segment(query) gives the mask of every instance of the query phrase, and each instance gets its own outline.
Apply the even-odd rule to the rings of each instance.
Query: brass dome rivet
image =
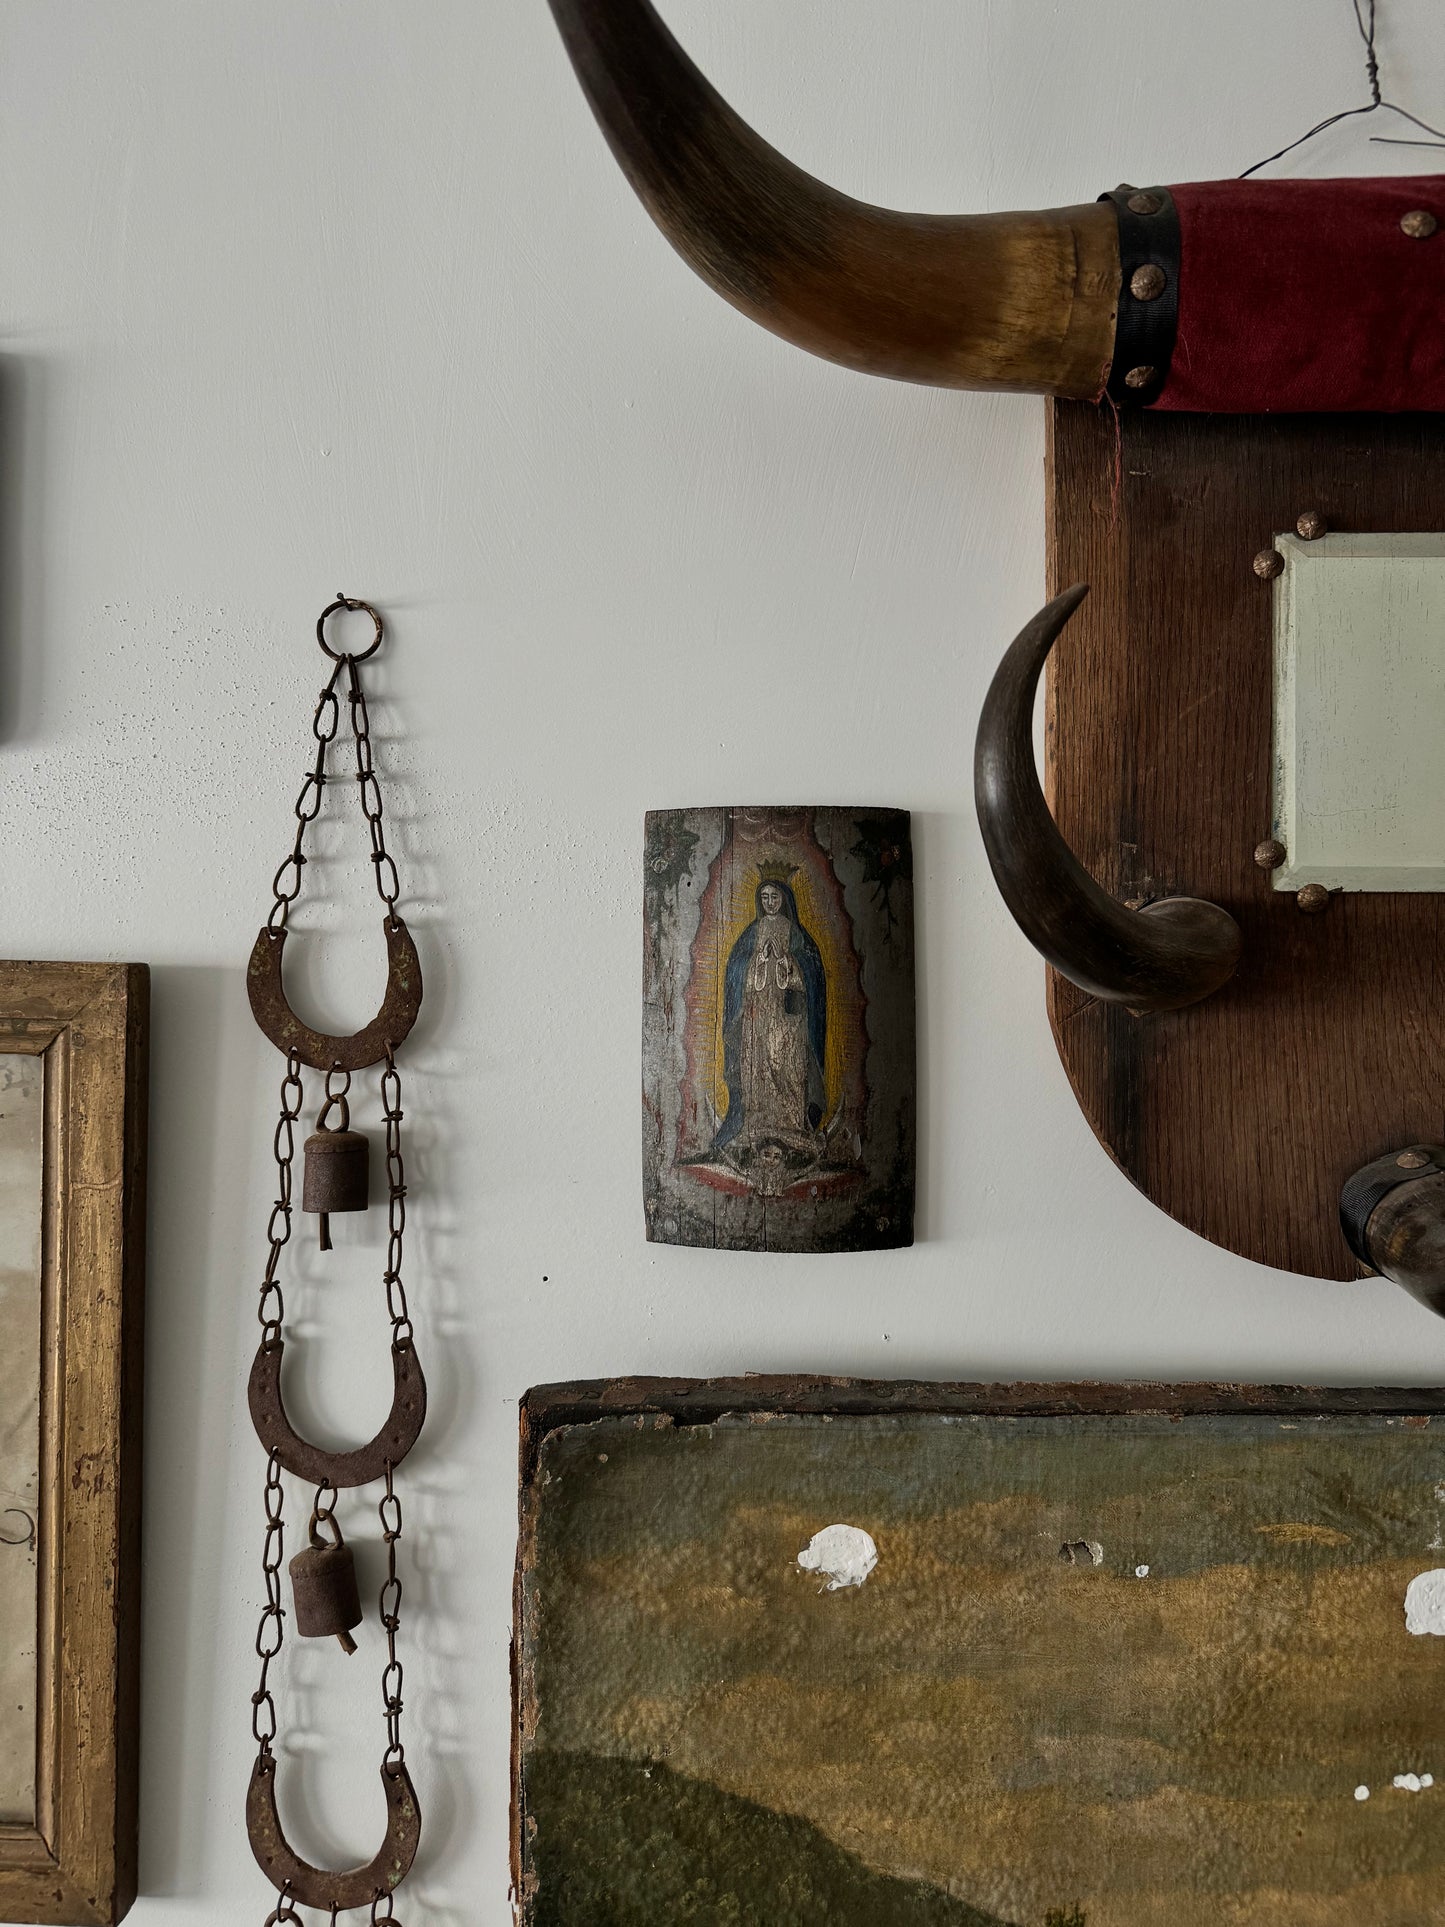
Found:
[[[1432,1161],[1428,1154],[1413,1149],[1400,1154],[1396,1159],[1396,1164],[1401,1168],[1411,1170],[1420,1170],[1430,1165]]]
[[[1150,263],[1135,269],[1130,280],[1130,289],[1135,298],[1142,301],[1153,301],[1163,293],[1167,284],[1167,277],[1164,270],[1156,264]]]
[[[1276,550],[1268,549],[1255,554],[1252,565],[1256,575],[1263,580],[1268,580],[1278,576],[1283,570],[1284,564],[1282,556]]]
[[[1296,524],[1297,532],[1302,539],[1309,541],[1317,540],[1327,532],[1327,524],[1322,514],[1317,510],[1312,509],[1300,514]]]
[[[1427,210],[1411,210],[1401,218],[1400,227],[1407,236],[1418,239],[1430,238],[1437,232],[1439,225],[1438,216]]]
[[[1156,368],[1151,365],[1140,365],[1129,370],[1125,377],[1125,385],[1131,389],[1140,390],[1152,384],[1156,377]]]
[[[1297,904],[1299,909],[1306,914],[1319,914],[1329,907],[1330,892],[1323,884],[1311,883],[1302,887],[1297,895]]]
[[[1129,196],[1126,204],[1129,210],[1141,216],[1151,216],[1159,212],[1164,204],[1161,196],[1147,191],[1138,191]]]
[[[1256,846],[1253,856],[1254,863],[1262,869],[1273,871],[1285,863],[1287,853],[1284,845],[1279,840],[1271,838],[1261,842]]]

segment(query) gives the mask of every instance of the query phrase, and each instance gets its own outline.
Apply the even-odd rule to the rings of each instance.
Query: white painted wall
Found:
[[[1394,1288],[1291,1280],[1213,1250],[1158,1213],[1116,1174],[1072,1103],[1043,1018],[1042,972],[993,895],[968,800],[971,732],[991,665],[1042,596],[1042,405],[876,384],[809,359],[746,324],[687,274],[643,217],[601,146],[541,1],[7,0],[0,10],[0,708],[6,953],[149,959],[155,972],[141,1927],[241,1927],[267,1911],[243,1832],[263,1462],[244,1411],[280,1061],[251,1026],[241,974],[288,834],[321,667],[311,624],[338,585],[386,607],[392,639],[372,678],[391,822],[429,996],[405,1063],[414,1184],[410,1276],[434,1411],[407,1475],[407,1730],[428,1832],[403,1918],[458,1927],[507,1921],[508,1667],[516,1399],[531,1382],[577,1376],[799,1369],[898,1376],[1145,1375],[1415,1381],[1445,1378],[1445,1331]],[[643,1243],[638,1164],[639,843],[645,807],[693,802],[856,799],[911,806],[921,864],[924,1240],[913,1252],[815,1261],[651,1249]],[[668,0],[667,16],[740,107],[798,160],[870,199],[937,210],[1063,203],[1130,179],[1231,174],[1363,90],[1347,0]],[[294,1657],[287,1711],[305,1719],[282,1784],[296,1842],[321,1858],[369,1854],[379,1829],[377,1630],[354,1660],[311,1648]],[[297,1413],[336,1441],[372,1430],[387,1396],[376,1214],[323,1267],[309,1247],[289,1272],[308,1357]],[[307,876],[342,893],[296,925],[328,932],[297,974],[312,1013],[337,1028],[369,1016],[380,990],[380,935],[355,821]],[[1433,0],[1384,0],[1386,72],[1417,112],[1445,114],[1445,54]],[[1358,124],[1327,137],[1300,171],[1421,169],[1436,157],[1369,145]]]

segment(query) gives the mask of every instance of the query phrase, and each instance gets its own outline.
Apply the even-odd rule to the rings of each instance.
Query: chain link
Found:
[[[266,1521],[262,1565],[266,1602],[256,1631],[255,1650],[262,1663],[257,1691],[252,1695],[252,1732],[258,1746],[258,1759],[269,1759],[277,1732],[276,1708],[269,1684],[269,1668],[280,1650],[285,1632],[280,1573],[284,1554],[283,1491],[278,1453],[274,1450],[269,1454],[264,1499]]]
[[[281,1892],[277,1907],[267,1916],[263,1927],[287,1927],[287,1923],[293,1923],[297,1927],[303,1927],[303,1917],[297,1910],[290,1889],[290,1881]]]
[[[397,921],[396,904],[400,895],[400,883],[395,864],[387,850],[384,837],[382,797],[374,766],[368,712],[358,664],[354,657],[343,658],[347,670],[349,703],[356,758],[357,776],[361,804],[369,826],[376,886],[393,927]]]
[[[319,815],[324,795],[327,749],[337,734],[340,712],[336,688],[344,660],[337,663],[319,697],[312,725],[316,748],[313,766],[306,776],[294,807],[296,827],[292,850],[277,869],[273,882],[274,901],[267,919],[267,929],[276,934],[286,927],[291,905],[300,894],[303,869],[306,861],[303,847],[307,828]]]
[[[397,1569],[397,1548],[402,1532],[402,1512],[393,1484],[393,1468],[388,1460],[385,1478],[386,1489],[378,1509],[383,1538],[387,1548],[387,1576],[379,1594],[379,1615],[387,1636],[388,1658],[382,1677],[382,1696],[388,1743],[382,1762],[385,1770],[395,1770],[403,1763],[405,1756],[401,1735],[403,1668],[397,1656],[397,1637],[403,1588]]]
[[[300,1115],[304,1095],[297,1050],[293,1049],[289,1054],[281,1088],[280,1113],[272,1142],[278,1177],[277,1194],[267,1226],[268,1254],[258,1306],[258,1319],[262,1326],[263,1343],[272,1344],[280,1339],[284,1314],[284,1299],[277,1275],[281,1253],[292,1232],[293,1165],[295,1150],[295,1125]]]
[[[394,1346],[412,1343],[413,1331],[402,1273],[403,1251],[406,1216],[406,1183],[401,1141],[402,1116],[401,1083],[390,1044],[380,1085],[385,1126],[386,1167],[388,1188],[388,1238],[384,1281]]]

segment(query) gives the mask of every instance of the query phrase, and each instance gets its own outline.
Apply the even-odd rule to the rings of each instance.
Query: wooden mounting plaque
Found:
[[[1124,901],[1193,894],[1221,904],[1239,921],[1245,946],[1236,979],[1204,1003],[1182,1011],[1141,1017],[1094,1001],[1051,971],[1047,1002],[1059,1052],[1086,1118],[1119,1167],[1162,1209],[1209,1240],[1262,1263],[1335,1280],[1360,1275],[1337,1226],[1341,1184],[1360,1165],[1399,1146],[1445,1138],[1445,1034],[1439,1021],[1445,901],[1433,893],[1338,894],[1323,914],[1305,916],[1252,857],[1271,830],[1272,584],[1255,576],[1251,559],[1311,508],[1339,531],[1430,531],[1445,528],[1445,421],[1435,416],[1238,417],[1106,412],[1075,402],[1051,405],[1048,472],[1050,594],[1084,580],[1093,590],[1053,651],[1047,709],[1047,782],[1051,805],[1067,842],[1102,885]]]

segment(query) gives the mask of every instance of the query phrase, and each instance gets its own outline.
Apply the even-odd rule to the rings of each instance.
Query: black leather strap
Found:
[[[1378,1204],[1398,1186],[1423,1178],[1433,1178],[1445,1165],[1445,1148],[1423,1144],[1406,1149],[1428,1161],[1414,1168],[1402,1167],[1398,1159],[1407,1152],[1392,1152],[1359,1169],[1345,1183],[1340,1198],[1340,1221],[1344,1237],[1357,1258],[1371,1270],[1377,1269],[1365,1239],[1368,1222]]]
[[[1151,404],[1158,399],[1167,382],[1178,326],[1181,237],[1178,213],[1169,190],[1160,186],[1141,190],[1126,185],[1098,198],[1113,204],[1119,224],[1121,279],[1114,356],[1107,385],[1107,393],[1117,405]],[[1156,296],[1140,298],[1131,285],[1140,270],[1153,268],[1164,275],[1163,287]]]

